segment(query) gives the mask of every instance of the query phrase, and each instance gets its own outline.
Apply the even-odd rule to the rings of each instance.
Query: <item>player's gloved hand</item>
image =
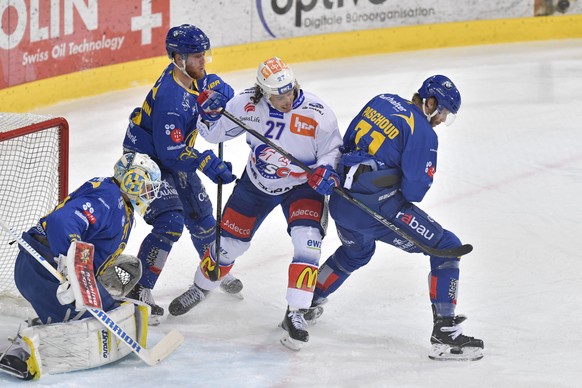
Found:
[[[226,96],[219,92],[214,90],[206,89],[198,96],[196,103],[198,112],[201,116],[203,120],[211,122],[219,120],[223,109],[225,108],[228,100]]]
[[[232,87],[228,84],[223,81],[220,77],[215,74],[208,74],[207,77],[206,82],[208,86],[208,89],[219,92],[227,98],[227,101],[231,99],[234,95],[234,91]]]
[[[56,294],[58,300],[61,305],[67,305],[75,302],[75,298],[73,290],[71,285],[69,281],[68,280],[58,286]]]
[[[331,166],[327,165],[321,165],[316,168],[312,173],[308,174],[308,184],[316,191],[320,194],[326,195],[330,195],[335,187],[340,187],[340,179],[338,175]]]
[[[228,162],[225,162],[216,156],[212,150],[206,150],[198,156],[200,163],[198,169],[211,179],[214,183],[218,183],[219,178],[225,185],[232,182],[236,179],[236,175],[232,174],[232,164]]]

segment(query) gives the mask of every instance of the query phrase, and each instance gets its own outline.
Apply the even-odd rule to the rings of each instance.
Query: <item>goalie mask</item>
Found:
[[[114,166],[114,177],[120,185],[120,189],[129,199],[137,212],[143,216],[147,210],[150,203],[157,198],[161,184],[161,173],[158,165],[145,154],[135,153],[125,153]]]
[[[264,96],[269,100],[272,95],[282,95],[300,88],[291,69],[284,61],[277,57],[273,57],[260,64],[258,69],[256,81]]]

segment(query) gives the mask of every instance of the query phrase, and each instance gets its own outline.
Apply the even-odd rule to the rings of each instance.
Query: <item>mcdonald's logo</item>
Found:
[[[318,274],[318,269],[314,266],[306,264],[292,263],[289,268],[289,287],[306,291],[313,292],[314,288],[315,288]]]
[[[209,278],[208,273],[213,272],[216,264],[212,259],[210,256],[206,256],[200,263],[200,267],[205,277]],[[220,267],[219,269],[219,277],[220,275]]]

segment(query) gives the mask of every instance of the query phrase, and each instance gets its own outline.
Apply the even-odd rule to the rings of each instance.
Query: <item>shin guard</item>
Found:
[[[289,266],[287,297],[288,305],[291,307],[302,309],[306,309],[310,307],[318,275],[318,267],[311,264],[293,262]]]
[[[153,289],[161,272],[174,242],[163,236],[152,233],[150,233],[143,241],[139,250],[138,257],[142,263],[143,273],[139,283],[146,287],[146,288]]]

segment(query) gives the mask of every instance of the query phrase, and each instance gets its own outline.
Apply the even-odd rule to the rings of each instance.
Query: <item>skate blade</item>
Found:
[[[162,316],[156,315],[150,315],[148,318],[148,326],[158,326],[161,322],[161,320]]]
[[[430,359],[440,361],[474,361],[479,360],[483,358],[483,349],[478,347],[472,347],[454,348],[448,345],[438,344],[434,344],[428,356]]]
[[[235,293],[230,293],[226,291],[223,289],[221,289],[225,294],[230,296],[236,299],[240,300],[244,300],[244,296],[241,292]]]
[[[305,320],[308,325],[308,326],[312,326],[316,325],[317,321],[321,316],[323,313],[323,309],[321,306],[317,306],[312,308],[314,310],[304,315]]]
[[[282,328],[285,332],[283,336],[281,337],[280,342],[282,345],[291,350],[296,352],[300,351],[302,347],[305,342],[299,341],[292,338],[290,336],[286,328],[284,326],[282,321],[278,326],[278,327]]]
[[[302,346],[305,343],[292,339],[287,333],[280,339],[280,343],[287,348],[293,351],[297,352],[301,350]]]

